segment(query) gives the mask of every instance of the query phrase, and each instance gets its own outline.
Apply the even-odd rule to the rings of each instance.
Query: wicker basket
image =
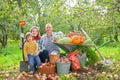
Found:
[[[54,65],[50,64],[52,65],[47,65],[41,66],[39,70],[41,74],[47,74],[45,75],[54,74],[56,73],[56,65]]]
[[[50,63],[52,64],[55,64],[58,59],[60,59],[60,54],[51,54],[49,55],[50,59]]]

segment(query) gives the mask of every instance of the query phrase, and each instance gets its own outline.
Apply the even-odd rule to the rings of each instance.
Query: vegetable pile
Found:
[[[55,40],[52,40],[58,43],[61,43],[65,44],[63,43],[68,44],[81,44],[85,42],[85,39],[81,33],[70,32],[66,35],[68,36],[64,36],[60,37],[60,34],[59,36],[55,36],[53,39]],[[63,34],[62,33],[62,35],[63,35]]]

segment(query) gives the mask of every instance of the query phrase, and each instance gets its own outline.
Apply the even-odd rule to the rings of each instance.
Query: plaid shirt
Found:
[[[45,49],[49,51],[50,54],[52,51],[58,51],[59,52],[60,51],[58,47],[59,46],[57,46],[53,43],[52,38],[54,35],[54,34],[53,32],[51,36],[49,36],[46,34],[42,36],[40,41],[41,49]]]

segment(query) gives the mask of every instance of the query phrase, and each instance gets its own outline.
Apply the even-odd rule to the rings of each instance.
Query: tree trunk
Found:
[[[109,35],[110,42],[112,40],[113,40],[111,35]]]
[[[5,48],[7,44],[7,35],[5,35],[4,37],[3,35],[3,40],[2,44],[3,48]]]
[[[118,35],[117,26],[115,29],[115,33],[114,38],[116,42],[120,41],[118,39]]]
[[[5,48],[7,44],[7,38],[8,40],[7,34],[7,30],[5,25],[4,24],[0,24],[0,29],[2,34],[0,38],[0,43],[1,43],[3,48]]]
[[[18,5],[20,9],[21,7],[21,0],[17,0],[18,1]]]
[[[1,43],[3,48],[5,48],[7,44],[7,35],[2,37],[1,36],[0,43]]]

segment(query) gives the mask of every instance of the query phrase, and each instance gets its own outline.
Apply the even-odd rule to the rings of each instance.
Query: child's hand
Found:
[[[36,53],[33,53],[34,56],[36,56]]]

